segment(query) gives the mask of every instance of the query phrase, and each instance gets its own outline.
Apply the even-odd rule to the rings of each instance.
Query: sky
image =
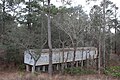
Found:
[[[91,7],[96,4],[101,4],[99,3],[103,0],[99,0],[90,2],[90,4],[87,3],[86,0],[72,0],[72,6],[82,5],[85,12],[86,10],[86,13],[89,13]],[[51,3],[56,5],[58,8],[58,6],[62,6],[61,0],[51,0]],[[120,0],[109,0],[111,1],[115,4],[116,4],[117,7],[119,7],[119,10],[118,10],[120,13]]]
[[[98,4],[100,4],[101,1],[103,1],[103,0],[91,1],[89,5],[86,1],[87,0],[71,0],[72,1],[72,6],[82,5],[83,6],[83,10],[86,11],[87,14],[89,14],[89,12],[92,6]],[[57,6],[57,7],[62,6],[62,5],[61,1],[63,0],[51,0],[51,3]],[[119,7],[118,13],[119,11],[120,12],[120,4],[120,0],[109,0],[111,1],[115,4],[116,4],[117,7]],[[120,16],[120,13],[119,12],[119,16]],[[30,0],[25,0],[28,1]],[[69,0],[67,0],[69,1],[71,1]]]
[[[88,14],[89,14],[89,12],[92,6],[95,5],[99,5],[101,1],[104,1],[102,0],[93,1],[88,4],[86,1],[87,0],[72,0],[72,6],[82,5],[83,6],[83,10]],[[117,16],[119,20],[120,18],[120,0],[111,0],[110,1],[114,3],[112,4],[117,4],[115,5],[119,8],[117,12],[118,12]],[[57,7],[62,6],[61,0],[51,0],[51,3],[57,6]],[[113,29],[110,31],[113,33],[115,33],[115,30]]]

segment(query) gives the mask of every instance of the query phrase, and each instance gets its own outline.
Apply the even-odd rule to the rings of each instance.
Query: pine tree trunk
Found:
[[[116,41],[117,39],[116,35],[117,31],[117,20],[116,15],[117,17],[116,9],[116,5],[115,8],[115,55],[117,52],[117,45],[116,47],[117,43]]]
[[[48,41],[49,53],[49,73],[48,71],[50,78],[52,75],[52,71],[53,73],[52,66],[52,49],[51,36],[51,32],[50,19],[50,0],[48,0],[48,11],[49,9],[48,16]]]
[[[105,29],[106,25],[105,14],[106,2],[106,0],[103,0],[103,46],[102,44],[103,48],[103,66],[105,69],[106,65],[105,55],[106,57],[105,53],[106,51],[105,42]]]
[[[99,49],[98,53],[99,51],[98,60],[98,73],[100,74],[101,62],[101,35],[99,38],[99,47],[98,51]]]

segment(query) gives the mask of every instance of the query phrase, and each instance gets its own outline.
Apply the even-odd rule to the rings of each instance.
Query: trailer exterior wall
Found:
[[[98,52],[97,54],[97,49],[93,47],[83,47],[81,48],[77,48],[76,53],[75,61],[86,60],[87,57],[87,59],[90,58],[92,59],[97,58]],[[42,54],[41,52],[41,56],[37,62],[36,66],[44,65],[48,65],[49,63],[49,53],[47,52],[50,52],[46,49],[43,49]],[[62,63],[62,56],[63,58],[62,54],[62,50],[60,49],[53,49],[53,57],[52,61],[53,59],[53,64]],[[64,52],[64,62],[72,62],[73,60],[73,48],[68,49],[66,48]],[[34,63],[34,59],[32,59],[32,58],[28,51],[25,51],[24,54],[24,63],[26,64],[33,65]],[[33,55],[34,50],[31,49],[30,51]]]

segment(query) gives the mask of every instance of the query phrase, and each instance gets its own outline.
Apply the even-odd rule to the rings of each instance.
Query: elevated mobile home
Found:
[[[54,66],[55,64],[58,70],[58,65],[62,64],[63,63],[68,63],[66,66],[67,68],[68,64],[69,64],[73,61],[74,51],[74,49],[72,48],[65,48],[63,52],[63,49],[59,48],[61,49],[53,49],[53,56],[52,61]],[[97,48],[93,47],[81,47],[77,48],[75,55],[75,59],[76,65],[81,61],[83,61],[89,59],[93,60],[94,59],[98,58],[98,55]],[[36,64],[36,66],[37,70],[41,70],[45,71],[49,64],[49,49],[43,49],[39,59],[38,60]],[[24,53],[24,62],[26,65],[27,71],[29,68],[30,65],[32,70],[32,66],[33,66],[35,61],[34,60],[31,55],[31,54],[35,54],[34,52],[36,51],[33,49],[28,50],[30,51],[26,50]]]

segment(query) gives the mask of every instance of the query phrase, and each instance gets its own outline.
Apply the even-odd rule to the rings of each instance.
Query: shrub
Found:
[[[21,71],[25,70],[25,64],[19,64],[18,69]]]
[[[6,51],[7,53],[5,56],[5,61],[8,63],[20,64],[23,63],[23,55],[20,51],[20,49],[12,46],[9,46]]]
[[[120,66],[111,66],[113,67],[106,68],[104,72],[105,72],[106,75],[110,75],[116,77],[120,77]]]
[[[95,74],[95,71],[86,69],[82,69],[78,67],[73,67],[75,68],[68,68],[64,70],[65,73],[72,74]]]

